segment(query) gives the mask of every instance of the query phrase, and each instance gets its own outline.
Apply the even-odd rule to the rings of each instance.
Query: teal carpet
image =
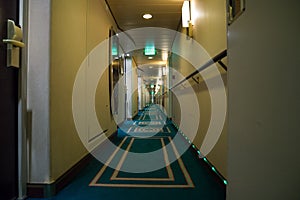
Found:
[[[150,172],[137,173],[123,172],[122,169],[131,164],[130,159],[124,151],[116,151],[109,161],[109,162],[118,164],[118,168],[114,169],[94,159],[82,170],[72,182],[54,197],[47,199],[68,200],[115,200],[119,199],[132,200],[173,199],[222,200],[226,199],[226,187],[211,170],[204,161],[199,159],[194,149],[189,147],[187,151],[177,160],[166,167]],[[188,144],[182,137],[182,144],[173,144],[172,139],[176,136],[177,130],[170,121],[166,120],[164,115],[158,108],[152,107],[147,107],[136,116],[134,120],[123,123],[120,127],[116,136],[111,141],[122,149],[137,153],[147,153],[166,147],[161,155],[148,162],[167,162],[175,158],[178,154],[177,147]]]

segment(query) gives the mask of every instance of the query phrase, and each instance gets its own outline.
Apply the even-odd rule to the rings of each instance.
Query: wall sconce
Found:
[[[183,3],[182,10],[182,27],[185,28],[186,28],[186,33],[188,37],[192,37],[193,33],[193,26],[191,20],[191,11],[190,2],[189,0],[185,0]]]

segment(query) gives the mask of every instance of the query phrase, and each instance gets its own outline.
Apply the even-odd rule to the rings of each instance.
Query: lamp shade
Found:
[[[190,2],[186,0],[186,1],[183,2],[182,11],[182,27],[189,27],[190,15]]]

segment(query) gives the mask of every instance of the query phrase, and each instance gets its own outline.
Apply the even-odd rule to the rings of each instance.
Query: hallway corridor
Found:
[[[105,165],[94,158],[77,176],[73,182],[55,196],[49,199],[65,200],[98,199],[108,200],[123,199],[139,200],[166,199],[194,199],[217,200],[225,199],[225,186],[211,170],[203,159],[199,159],[197,155],[197,150],[192,147],[178,131],[171,121],[167,120],[164,114],[157,105],[144,108],[132,121],[126,121],[119,129],[117,134],[110,140],[118,147],[109,157]],[[128,166],[134,164],[138,171],[143,171],[141,162],[149,166],[161,162],[165,162],[165,167],[153,171],[137,173],[124,172]],[[141,160],[138,162],[132,162],[132,158],[128,153],[134,152],[139,154],[150,153],[162,149],[161,156],[154,157],[150,160]],[[189,148],[177,161],[178,152],[183,148]],[[116,164],[116,169],[109,167],[114,161]],[[107,147],[105,142],[97,151]],[[177,136],[180,137],[180,141],[173,139]],[[169,165],[168,165],[171,160],[176,160]],[[122,153],[120,149],[127,150]]]
[[[236,0],[11,0],[0,0],[1,19],[0,72],[0,139],[1,143],[0,200],[124,200],[163,200],[167,199],[176,200],[300,200],[299,185],[300,177],[296,172],[300,169],[299,142],[300,86],[299,82],[300,66],[300,23],[300,1],[291,1],[283,6],[282,1]]]

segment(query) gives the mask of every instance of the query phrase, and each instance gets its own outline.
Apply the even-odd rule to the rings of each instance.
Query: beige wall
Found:
[[[222,0],[191,0],[192,14],[192,20],[194,25],[193,34],[193,38],[201,44],[207,51],[212,57],[216,55],[222,51],[227,48],[226,27],[227,27],[226,20],[226,1]]]
[[[28,182],[35,183],[46,183],[50,182],[50,154],[49,139],[50,135],[49,120],[50,116],[49,111],[49,91],[50,79],[49,75],[50,67],[50,6],[50,0],[30,0],[25,2],[28,6],[28,31],[26,35],[26,30],[24,30],[24,38],[27,34],[27,43],[25,49],[29,54],[24,53],[27,59],[22,60],[25,62],[27,61],[27,93],[28,125],[27,129],[28,147]]]
[[[193,28],[193,39],[199,43],[207,52],[212,57],[216,55],[227,48],[226,27],[226,2],[221,0],[191,0],[192,20],[194,25]],[[199,149],[202,144],[210,123],[211,111],[211,102],[209,93],[206,85],[201,75],[194,76],[200,80],[200,84],[196,84],[192,79],[190,82],[197,96],[200,112],[200,117],[199,128],[196,136],[194,142]],[[223,176],[227,177],[227,123],[225,123],[221,136],[211,152],[207,156],[209,160],[220,172]],[[195,70],[187,61],[173,54],[171,63],[171,67],[179,71],[182,75],[186,76]],[[180,115],[179,102],[175,100],[173,95],[173,104],[172,117],[177,124],[180,120]],[[226,72],[219,67],[219,71],[222,76],[225,86],[227,85],[227,81]],[[208,76],[211,79],[218,75],[218,72],[214,72]],[[185,34],[185,29],[181,31]],[[193,66],[197,68],[201,66]],[[172,77],[170,77],[170,81],[172,81]],[[226,59],[224,61],[226,64]]]
[[[300,138],[299,130],[300,92],[299,78],[300,70],[299,66],[300,60],[300,29],[299,25],[300,14],[299,10],[300,1],[291,1],[287,3],[277,0],[271,2],[256,0],[246,1],[246,10],[233,24],[228,27],[228,92],[229,96],[228,109],[229,139],[228,158],[228,186],[227,199],[232,200],[263,200],[270,199],[275,200],[284,199],[295,200],[300,199],[299,186],[300,177],[298,172],[300,168],[299,144]]]
[[[81,159],[87,152],[80,140],[75,129],[72,113],[72,93],[74,81],[78,70],[81,64],[89,52],[99,43],[108,37],[109,29],[112,25],[112,20],[108,15],[103,4],[98,0],[53,0],[51,6],[51,62],[50,85],[50,127],[51,171],[51,179],[55,180]],[[115,126],[112,122],[109,115],[108,78],[108,73],[100,79],[100,85],[96,97],[96,108],[98,116],[101,121],[106,120],[106,124],[110,134],[116,130]],[[103,114],[102,118],[99,113]]]

